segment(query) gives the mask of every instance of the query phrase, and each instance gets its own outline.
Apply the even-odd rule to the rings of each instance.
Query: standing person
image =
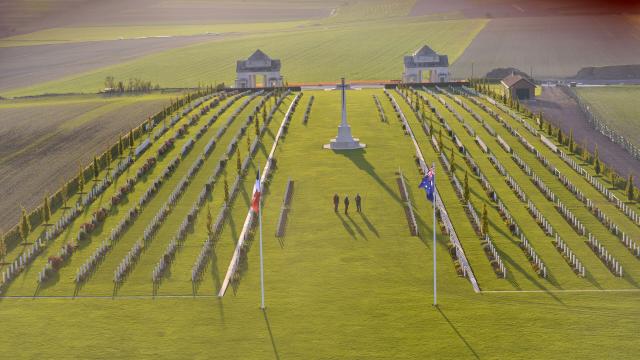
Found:
[[[348,215],[349,200],[348,196],[345,196],[344,202],[345,208],[345,214]]]
[[[334,208],[334,212],[338,212],[339,202],[339,196],[336,194],[334,194],[333,198]]]
[[[361,212],[361,201],[362,199],[358,192],[355,198],[357,210],[357,212]]]

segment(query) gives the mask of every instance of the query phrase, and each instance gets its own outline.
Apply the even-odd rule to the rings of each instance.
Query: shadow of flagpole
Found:
[[[263,309],[263,314],[267,328],[270,338],[271,343],[274,353],[276,359],[279,360],[280,358],[277,349],[276,345],[271,328],[266,309]]]

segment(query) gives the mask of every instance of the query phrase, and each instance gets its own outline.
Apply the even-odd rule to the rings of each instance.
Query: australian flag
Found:
[[[431,201],[434,201],[434,194],[435,184],[434,182],[435,180],[433,168],[429,168],[429,169],[426,175],[422,180],[419,186],[419,188],[423,188],[425,190],[427,199]]]

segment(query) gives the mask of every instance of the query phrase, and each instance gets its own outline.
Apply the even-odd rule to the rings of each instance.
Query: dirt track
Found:
[[[221,38],[220,34],[210,36],[199,36],[103,41],[66,44],[26,46],[16,47],[0,48],[0,92],[53,80],[107,66],[127,61],[156,52],[184,46],[194,43],[214,40]]]
[[[21,113],[13,109],[0,109],[1,128],[0,141],[3,145],[0,159],[0,228],[6,230],[16,224],[19,217],[20,205],[29,211],[42,201],[45,192],[51,193],[60,187],[63,179],[68,179],[77,174],[79,163],[88,164],[95,154],[102,152],[117,139],[118,135],[141,123],[144,119],[160,110],[169,100],[155,98],[150,100],[128,103],[122,106],[111,103],[92,102],[66,109],[62,106],[58,109],[51,106],[34,106],[23,109],[27,113]],[[81,116],[92,109],[96,115],[86,119]],[[47,119],[50,119],[50,124],[43,126]],[[29,119],[35,119],[32,126]],[[57,119],[52,118],[55,114],[59,115]]]
[[[596,143],[598,144],[599,154],[600,158],[607,164],[614,167],[619,174],[626,177],[631,171],[636,179],[640,179],[640,161],[634,158],[620,146],[612,142],[606,137],[593,129],[575,101],[565,93],[559,87],[543,87],[542,94],[535,100],[526,104],[531,110],[536,112],[543,111],[546,118],[556,125],[561,127],[567,135],[572,128],[574,132],[574,137],[578,143],[583,144],[586,139],[587,147],[592,151]]]

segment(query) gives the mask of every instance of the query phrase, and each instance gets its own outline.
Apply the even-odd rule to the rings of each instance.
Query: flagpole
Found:
[[[433,292],[434,290],[433,299],[433,305],[437,307],[437,279],[436,256],[436,199],[437,193],[435,177],[435,162],[432,163],[433,179],[433,188],[434,192],[433,207]]]
[[[262,194],[261,194],[258,205],[259,225],[259,230],[260,264],[261,289],[261,309],[265,309],[264,281],[264,274],[263,251],[262,227]],[[262,191],[262,185],[260,182],[260,191]],[[259,180],[261,183],[260,179]]]

